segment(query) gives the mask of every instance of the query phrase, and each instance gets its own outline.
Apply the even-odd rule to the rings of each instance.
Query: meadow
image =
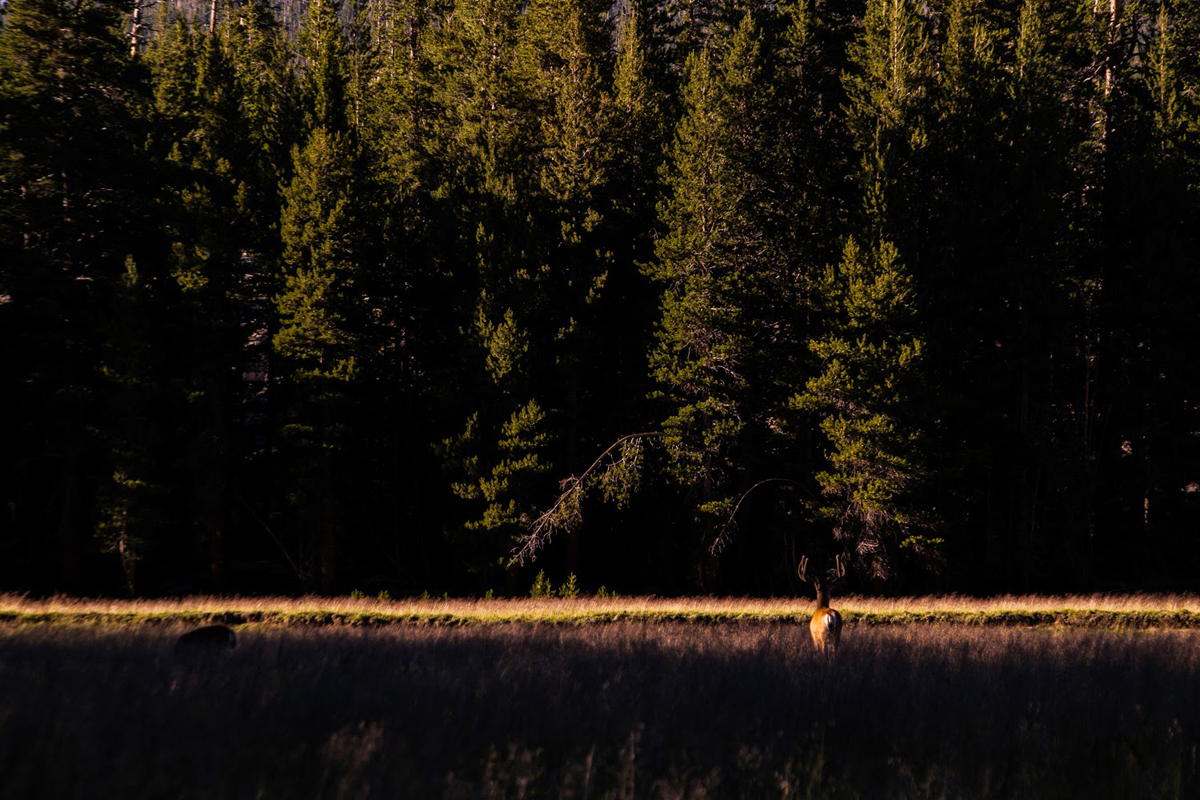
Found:
[[[808,598],[633,597],[507,598],[486,599],[458,598],[392,598],[307,596],[298,598],[193,596],[182,598],[131,600],[62,597],[34,598],[19,594],[0,594],[0,622],[129,624],[222,622],[230,624],[263,623],[277,625],[481,624],[508,622],[588,623],[622,621],[687,621],[699,623],[793,621],[811,614],[812,600]],[[838,596],[836,605],[850,624],[862,625],[953,623],[972,625],[1065,626],[1124,628],[1200,628],[1200,597],[1193,595],[1156,595],[1092,594],[1051,596],[1005,595],[982,599],[953,595],[893,598]]]
[[[444,614],[456,602],[457,625],[440,616],[385,624],[355,624],[373,601],[296,601],[289,614],[339,612],[348,625],[242,623],[236,650],[181,653],[173,643],[195,623],[161,613],[246,614],[255,601],[209,599],[140,606],[143,624],[128,623],[128,604],[108,607],[116,616],[98,624],[100,605],[56,599],[58,610],[93,616],[11,618],[0,626],[0,797],[627,798],[1057,798],[1161,798],[1198,796],[1197,751],[1200,733],[1200,630],[1138,624],[1013,624],[1003,602],[995,610],[1002,624],[872,622],[862,605],[834,659],[813,652],[800,601],[625,600],[646,605],[640,615],[596,619],[596,601],[511,601],[510,616],[474,625],[463,616],[479,602],[421,601]],[[1195,599],[1111,598],[1076,611],[1134,614],[1194,612]],[[1041,610],[1059,614],[1061,598]]]

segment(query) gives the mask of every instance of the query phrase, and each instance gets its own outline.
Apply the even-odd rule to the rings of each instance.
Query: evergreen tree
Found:
[[[265,515],[266,486],[243,462],[258,450],[265,431],[254,420],[265,389],[267,373],[265,303],[269,270],[278,254],[279,180],[290,168],[283,164],[290,129],[283,106],[288,83],[286,58],[277,24],[262,5],[250,3],[233,10],[216,32],[202,31],[182,18],[172,21],[149,54],[156,96],[155,146],[161,177],[160,202],[172,276],[177,287],[172,324],[177,358],[173,360],[179,410],[181,505],[187,510],[179,524],[193,529],[197,555],[206,561],[212,586],[222,587],[231,539],[244,512]]]
[[[652,48],[659,63],[678,80],[686,77],[686,63],[689,56],[705,48],[722,46],[723,42],[728,41],[745,13],[773,5],[755,0],[651,0],[647,8],[654,44]]]
[[[851,238],[840,264],[826,273],[821,290],[830,320],[827,332],[811,340],[810,347],[823,368],[791,402],[798,409],[818,413],[820,429],[833,449],[826,453],[829,467],[817,475],[825,499],[818,512],[832,522],[835,540],[852,549],[874,578],[889,578],[899,550],[908,547],[925,561],[937,557],[931,548],[941,542],[928,533],[934,520],[923,504],[922,490],[927,479],[921,429],[914,422],[914,402],[920,395],[923,340],[915,331],[914,289],[894,247],[885,242],[865,252]]]
[[[1179,507],[1178,486],[1188,481],[1178,469],[1177,442],[1189,440],[1182,431],[1194,429],[1195,359],[1191,348],[1178,345],[1192,337],[1196,311],[1187,299],[1197,287],[1192,255],[1196,245],[1196,132],[1179,123],[1194,112],[1198,73],[1194,41],[1197,6],[1193,3],[1117,4],[1095,20],[1094,63],[1103,67],[1103,82],[1090,97],[1098,139],[1091,142],[1099,152],[1090,177],[1095,185],[1093,227],[1089,230],[1091,295],[1094,404],[1088,422],[1088,513],[1097,561],[1102,565],[1116,561],[1151,576],[1167,571],[1183,543],[1168,532]],[[1126,556],[1131,540],[1137,542],[1135,559]]]
[[[435,107],[431,99],[432,75],[427,49],[435,17],[430,5],[420,0],[401,0],[370,6],[370,72],[359,76],[360,138],[364,168],[358,190],[374,200],[366,210],[365,226],[373,233],[372,261],[380,266],[371,281],[375,292],[377,350],[382,368],[367,398],[379,423],[376,433],[379,474],[387,476],[377,493],[390,497],[377,526],[390,535],[376,537],[408,581],[432,582],[434,570],[448,560],[433,553],[436,543],[426,533],[442,524],[446,490],[429,437],[442,433],[460,373],[449,354],[458,345],[452,310],[462,286],[456,285],[442,249],[450,229],[429,192],[436,178]],[[356,53],[354,62],[360,71],[365,57]]]
[[[1080,126],[1057,88],[1063,68],[1061,42],[1055,43],[1052,32],[1071,28],[1051,15],[1049,3],[1027,2],[1014,12],[1012,61],[1004,64],[994,55],[998,28],[969,4],[960,13],[959,37],[943,46],[957,59],[954,74],[941,80],[941,114],[959,134],[942,145],[948,180],[957,188],[939,199],[944,230],[938,291],[931,299],[930,317],[946,321],[930,334],[929,360],[942,386],[962,387],[941,393],[952,400],[942,412],[942,442],[962,442],[947,459],[954,475],[975,473],[985,477],[980,491],[966,496],[957,517],[977,520],[970,528],[978,557],[991,559],[987,580],[1015,581],[1028,589],[1044,553],[1045,521],[1073,481],[1061,434],[1054,430],[1055,367],[1070,361],[1074,345],[1068,332],[1079,320],[1067,282],[1069,228],[1075,223],[1070,209]],[[960,561],[968,562],[969,543],[961,541]],[[1057,527],[1064,540],[1074,539],[1065,523]]]
[[[646,212],[652,212],[658,196],[658,174],[666,131],[663,119],[665,100],[653,81],[651,57],[646,44],[648,24],[643,4],[637,0],[631,0],[618,30],[616,58],[611,88],[615,161],[610,191],[617,211],[627,217],[626,225],[645,227]],[[642,247],[635,245],[629,260],[636,261],[644,260]]]
[[[846,113],[847,124],[861,158],[859,177],[863,201],[864,225],[871,239],[888,238],[904,251],[921,245],[916,237],[928,230],[926,200],[929,195],[928,175],[920,169],[929,141],[929,104],[934,65],[927,29],[928,23],[913,0],[868,0],[861,34],[849,49],[853,68],[844,75],[849,104]]]
[[[35,562],[57,561],[58,577],[40,576],[44,586],[66,591],[81,589],[83,557],[97,548],[85,538],[114,508],[94,495],[96,486],[111,487],[114,464],[123,462],[120,440],[137,406],[119,406],[112,417],[99,412],[112,396],[101,374],[105,368],[102,334],[115,307],[129,256],[140,259],[153,242],[143,235],[150,192],[144,151],[145,83],[124,36],[125,6],[97,1],[21,0],[11,3],[0,34],[0,218],[0,322],[5,342],[0,396],[22,421],[9,443],[4,478],[5,502],[21,522],[17,533]],[[138,459],[138,479],[150,472],[148,463]]]
[[[427,49],[433,15],[426,3],[419,0],[398,0],[383,5],[374,23],[376,59],[375,90],[367,94],[369,149],[379,159],[371,171],[382,174],[381,182],[393,193],[392,203],[402,205],[411,213],[420,196],[419,188],[429,180],[426,145],[433,123],[433,106],[430,96],[432,78]],[[403,214],[393,224],[412,228],[407,214]]]
[[[767,143],[794,200],[791,207],[794,222],[789,233],[796,256],[805,265],[824,265],[841,256],[837,243],[844,233],[849,153],[845,124],[839,113],[844,101],[840,77],[832,51],[840,49],[840,43],[829,41],[831,21],[825,8],[809,0],[796,0],[782,4],[778,17],[779,65],[775,78],[779,114],[786,119]]]
[[[282,220],[283,258],[287,268],[283,291],[276,300],[282,320],[274,338],[276,351],[294,362],[300,375],[350,380],[355,373],[361,343],[357,340],[364,327],[365,315],[357,298],[362,289],[357,286],[357,209],[352,160],[346,157],[344,139],[322,128],[315,129],[306,146],[295,150],[295,175],[284,192],[284,212]]]
[[[551,338],[541,348],[555,356],[550,369],[537,378],[541,396],[551,398],[558,410],[562,463],[574,465],[581,461],[580,444],[589,426],[607,427],[621,407],[599,402],[611,377],[611,361],[603,335],[621,323],[624,310],[609,300],[608,286],[613,262],[614,221],[611,192],[614,165],[612,97],[603,89],[601,70],[606,69],[607,29],[602,24],[602,5],[592,2],[535,2],[527,9],[525,41],[534,47],[527,67],[538,90],[537,108],[541,109],[541,150],[537,188],[541,199],[536,225],[542,232],[537,243],[545,277],[544,297],[533,324]],[[578,542],[569,535],[564,570],[571,574],[580,570]],[[590,452],[596,440],[586,439]]]
[[[527,479],[508,475],[514,437],[532,436],[530,447],[546,446],[540,437],[548,422],[542,409],[547,363],[553,364],[544,327],[535,329],[544,316],[553,278],[540,255],[537,223],[540,123],[534,104],[537,91],[519,51],[523,4],[509,0],[463,0],[448,13],[428,41],[431,101],[436,109],[429,142],[434,151],[431,178],[436,217],[445,232],[436,257],[448,272],[447,294],[455,299],[452,307],[442,311],[458,334],[442,357],[453,366],[437,389],[449,411],[459,415],[458,433],[439,447],[459,503],[445,526],[455,557],[484,584],[492,582],[522,528],[521,517],[534,503],[533,476],[543,469],[527,459],[517,457],[513,469],[531,471]],[[505,472],[486,498],[470,486]]]
[[[436,77],[431,90],[440,116],[435,145],[447,174],[442,175],[447,192],[459,181],[466,188],[500,201],[517,199],[516,174],[522,171],[523,143],[536,140],[530,116],[522,113],[522,91],[515,66],[518,23],[522,4],[511,0],[461,0],[442,19],[429,44],[430,67]]]
[[[107,467],[112,471],[99,485],[97,532],[105,552],[117,555],[124,578],[124,589],[133,597],[143,588],[141,564],[151,556],[170,557],[170,544],[164,535],[174,521],[168,513],[169,503],[167,444],[169,397],[161,363],[166,354],[156,347],[154,332],[162,323],[160,304],[155,302],[153,288],[140,274],[132,255],[126,260],[126,274],[112,286],[109,313],[102,318],[100,385],[100,439],[108,453]]]
[[[507,553],[518,540],[518,534],[532,523],[534,508],[531,501],[544,487],[544,477],[549,470],[545,452],[552,439],[546,430],[546,415],[536,401],[531,401],[512,413],[502,426],[495,451],[485,445],[477,428],[478,414],[471,416],[463,433],[442,443],[443,456],[461,464],[463,477],[451,485],[456,496],[480,508],[479,517],[464,522],[464,528],[475,534],[458,541],[458,556],[466,561],[471,572],[479,573],[485,582],[491,579],[490,572],[507,570]]]
[[[777,554],[833,545],[857,553],[864,576],[908,576],[907,565],[948,563],[947,585],[968,590],[1086,589],[1118,581],[1167,590],[1186,581],[1199,498],[1200,368],[1194,340],[1200,160],[1200,4],[1197,0],[778,0],[378,0],[172,4],[9,0],[0,11],[0,404],[17,410],[0,479],[0,589],[117,591],[240,590],[226,565],[282,556],[309,587],[327,590],[380,575],[387,558],[392,590],[516,588],[524,577],[512,564],[566,530],[541,567],[636,590],[793,588]],[[636,512],[616,525],[588,497],[625,507],[640,484],[679,489],[640,493]],[[800,514],[792,494],[749,491],[784,482],[801,492]]]
[[[355,487],[364,477],[354,474],[356,440],[352,426],[372,352],[370,290],[363,235],[357,161],[346,105],[347,50],[335,8],[329,1],[311,4],[301,39],[308,132],[307,144],[293,150],[294,176],[284,191],[281,224],[283,284],[274,301],[279,321],[271,343],[280,361],[283,430],[290,467],[287,487],[292,527],[297,531],[303,577],[328,590],[339,581],[356,508]]]
[[[935,64],[928,22],[919,5],[908,0],[868,0],[860,36],[850,47],[851,69],[843,77],[848,97],[847,124],[861,160],[858,173],[862,212],[858,235],[850,237],[838,267],[828,271],[820,294],[824,299],[826,332],[813,338],[809,346],[825,367],[793,401],[794,407],[819,412],[821,430],[835,449],[825,454],[831,468],[818,474],[823,495],[837,499],[819,510],[833,522],[835,538],[853,551],[871,576],[885,579],[893,573],[899,548],[911,547],[926,563],[936,558],[929,545],[938,543],[922,531],[931,521],[918,502],[926,476],[921,419],[910,403],[922,379],[920,355],[924,344],[915,320],[918,267],[931,267],[932,195],[936,175],[930,167]],[[951,28],[963,45],[963,11],[951,9]],[[872,243],[865,251],[857,244],[859,239]],[[958,62],[973,57],[960,49]]]
[[[305,129],[310,132],[321,128],[328,133],[344,134],[350,127],[350,57],[344,28],[340,19],[341,0],[314,0],[310,5],[301,32],[299,45],[300,65],[300,78]]]
[[[756,443],[772,435],[775,419],[802,365],[797,346],[805,336],[796,326],[803,320],[805,275],[800,274],[784,243],[789,209],[780,199],[779,162],[768,157],[776,122],[770,57],[753,15],[747,14],[717,64],[710,49],[690,59],[683,114],[664,174],[668,193],[659,210],[665,233],[657,245],[658,261],[648,266],[649,275],[664,285],[658,343],[651,355],[651,369],[672,414],[663,425],[675,477],[694,494],[696,507],[706,521],[705,547],[716,543],[715,521],[731,513],[740,470],[755,470]]]
[[[244,246],[253,259],[252,270],[257,276],[264,276],[279,253],[280,188],[290,176],[292,147],[301,137],[296,81],[292,66],[292,48],[270,5],[262,0],[252,0],[232,7],[220,33],[235,76],[241,160],[235,202],[246,242]]]
[[[653,327],[658,314],[657,291],[639,267],[652,259],[658,230],[656,208],[662,190],[660,174],[669,127],[666,115],[667,99],[655,84],[650,51],[646,4],[632,0],[617,32],[617,51],[608,95],[611,99],[607,110],[608,164],[602,197],[608,208],[604,246],[610,262],[604,288],[608,313],[598,321],[597,337],[602,343],[605,369],[596,386],[597,407],[609,410],[593,427],[604,441],[644,423],[650,413],[644,402],[651,388],[645,358],[653,340]]]
[[[612,31],[605,22],[605,3],[585,2],[533,2],[523,16],[517,66],[527,90],[522,108],[539,126],[529,160],[536,181],[530,189],[523,223],[531,236],[527,246],[539,265],[523,304],[526,310],[520,341],[548,357],[534,361],[525,381],[546,410],[559,448],[553,452],[557,470],[579,469],[606,440],[632,423],[641,400],[628,384],[643,375],[645,338],[651,311],[642,277],[633,268],[635,254],[648,253],[652,218],[646,213],[654,202],[656,155],[662,129],[655,112],[656,94],[646,75],[636,7],[628,9],[619,26],[616,64],[609,53]],[[581,567],[581,538],[573,527],[563,538],[565,546],[555,551],[564,573],[576,573]],[[515,530],[510,545],[525,530]]]

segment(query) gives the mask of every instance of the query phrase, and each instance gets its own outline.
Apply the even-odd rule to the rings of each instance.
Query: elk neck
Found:
[[[829,589],[818,584],[816,587],[816,607],[819,609],[829,607],[830,595]]]

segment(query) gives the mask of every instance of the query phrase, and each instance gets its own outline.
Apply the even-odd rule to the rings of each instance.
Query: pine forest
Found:
[[[1200,0],[6,0],[0,18],[0,591],[149,596],[195,593],[528,595],[533,578],[631,594],[793,595],[799,556],[849,563],[854,591],[871,593],[1161,591],[1195,588],[1200,543]]]

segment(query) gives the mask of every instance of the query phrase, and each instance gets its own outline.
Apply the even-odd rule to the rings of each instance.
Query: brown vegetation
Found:
[[[1200,719],[1200,634],[1187,631],[1104,631],[947,626],[863,627],[848,631],[835,659],[818,658],[803,623],[721,624],[618,622],[609,624],[282,628],[253,626],[240,630],[239,647],[216,661],[181,658],[172,651],[179,626],[0,626],[0,796],[243,797],[1081,797],[1195,797]]]
[[[630,597],[522,598],[484,599],[388,599],[310,596],[297,598],[200,596],[143,600],[89,599],[66,597],[31,599],[24,595],[0,594],[0,621],[61,622],[191,622],[208,621],[238,624],[259,622],[288,624],[422,622],[478,623],[483,622],[574,622],[631,620],[689,620],[707,622],[747,620],[789,621],[812,616],[811,598]],[[838,608],[849,624],[966,622],[972,624],[1072,624],[1090,627],[1200,627],[1200,595],[1128,595],[1094,594],[1090,595],[1006,595],[983,599],[951,595],[889,598],[849,596],[838,597]]]

